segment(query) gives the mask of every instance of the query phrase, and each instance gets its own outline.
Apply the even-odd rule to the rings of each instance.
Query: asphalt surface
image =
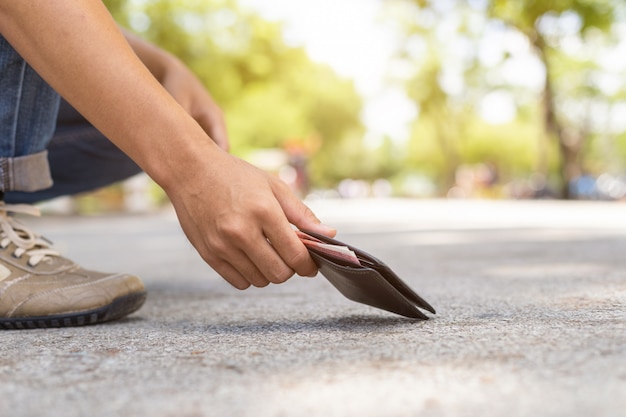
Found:
[[[171,210],[152,214],[75,217],[53,216],[23,221],[56,242],[58,248],[84,266],[95,269],[133,272],[144,278],[149,294],[145,307],[127,319],[105,325],[77,328],[0,332],[0,416],[156,416],[309,416],[508,416],[624,416],[626,404],[626,204],[611,203],[368,200],[364,201],[313,201],[309,203],[323,221],[339,228],[338,238],[374,254],[388,264],[438,311],[427,321],[414,321],[344,299],[321,275],[314,279],[295,277],[284,284],[240,292],[231,288],[201,261],[182,234]]]

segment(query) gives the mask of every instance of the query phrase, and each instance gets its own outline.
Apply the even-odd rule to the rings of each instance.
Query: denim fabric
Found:
[[[54,131],[59,103],[59,96],[21,57],[1,35],[0,38],[0,191],[18,190],[23,191],[35,191],[51,186],[51,179],[45,151]]]
[[[34,203],[60,196],[69,195],[92,190],[126,179],[142,171],[134,162],[113,144],[66,102],[62,100],[58,117],[56,130],[48,148],[48,156],[54,185],[50,188],[36,192],[7,192],[4,199],[8,203]]]
[[[0,192],[5,192],[4,200],[8,203],[32,203],[64,195],[70,195],[99,188],[124,179],[141,172],[140,168],[99,132],[67,103],[63,102],[59,112],[60,97],[21,57],[4,38],[0,35]]]

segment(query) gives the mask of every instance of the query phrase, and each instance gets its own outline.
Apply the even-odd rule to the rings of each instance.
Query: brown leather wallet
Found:
[[[423,313],[420,308],[436,314],[435,309],[418,295],[385,264],[373,256],[361,250],[331,238],[313,232],[300,230],[304,233],[328,244],[345,246],[355,253],[361,264],[356,265],[318,250],[313,247],[307,247],[313,259],[317,264],[322,275],[346,297],[351,300],[411,318],[427,320],[428,316]]]

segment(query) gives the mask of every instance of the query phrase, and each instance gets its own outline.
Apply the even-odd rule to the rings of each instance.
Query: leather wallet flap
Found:
[[[361,266],[348,264],[309,247],[309,251],[312,257],[317,264],[322,275],[346,297],[351,300],[365,304],[411,318],[429,319],[419,308],[435,313],[434,308],[407,286],[389,267],[379,260],[363,251],[330,238],[310,232],[303,232],[326,243],[344,246],[355,252],[361,262]]]

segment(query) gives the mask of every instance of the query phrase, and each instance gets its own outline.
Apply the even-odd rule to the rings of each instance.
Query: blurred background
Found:
[[[626,3],[621,0],[334,0],[105,0],[119,24],[178,56],[196,73],[226,113],[233,153],[281,177],[303,198],[355,198],[372,197],[532,199],[536,198],[626,200]],[[164,194],[144,176],[71,200],[75,210],[84,212],[121,209],[141,211],[167,204]]]

